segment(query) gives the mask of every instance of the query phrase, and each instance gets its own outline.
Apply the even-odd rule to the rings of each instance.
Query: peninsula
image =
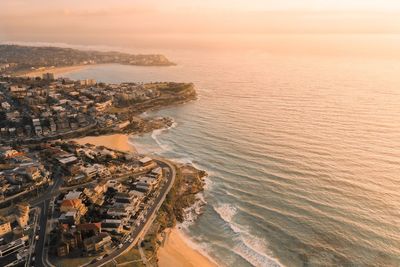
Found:
[[[143,112],[183,103],[196,99],[196,92],[193,84],[164,82],[143,84],[130,83],[108,84],[90,80],[72,80],[64,78],[55,78],[52,73],[46,73],[39,77],[20,77],[16,74],[38,65],[36,60],[43,57],[41,65],[54,64],[58,66],[74,64],[63,60],[68,53],[91,57],[95,55],[106,60],[105,54],[64,49],[55,49],[52,55],[53,48],[31,48],[16,46],[3,46],[5,53],[0,56],[14,63],[3,69],[0,78],[0,258],[1,266],[69,266],[73,264],[81,266],[115,266],[115,261],[119,264],[128,263],[132,266],[158,265],[157,250],[166,238],[165,230],[184,220],[186,210],[198,200],[197,194],[203,190],[206,173],[189,165],[178,164],[163,158],[139,154],[131,149],[121,150],[101,144],[90,144],[86,142],[88,136],[139,134],[171,126],[173,122],[172,118],[145,118],[141,116]],[[31,49],[32,55],[24,60],[24,53]],[[147,65],[139,61],[128,63]],[[124,59],[118,63],[128,62]]]
[[[170,66],[175,64],[167,59],[164,55],[154,54],[143,55],[141,54],[136,55],[118,52],[103,52],[87,50],[84,51],[70,48],[50,47],[20,46],[21,45],[0,45],[0,74],[19,75],[33,71],[47,70],[53,68],[100,64],[106,64],[113,63],[129,65],[146,66]]]

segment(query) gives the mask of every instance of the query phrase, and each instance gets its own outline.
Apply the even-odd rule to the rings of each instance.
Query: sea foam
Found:
[[[266,241],[251,234],[249,229],[238,224],[234,222],[234,218],[238,213],[238,209],[231,204],[224,203],[226,204],[221,204],[213,208],[224,222],[225,222],[234,233],[235,245],[233,248],[233,251],[249,263],[254,266],[261,267],[277,267],[282,265],[275,259],[268,254],[272,254],[271,253],[268,248]]]

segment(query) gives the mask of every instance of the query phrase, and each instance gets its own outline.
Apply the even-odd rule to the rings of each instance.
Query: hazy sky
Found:
[[[194,40],[209,36],[220,38],[227,35],[251,35],[321,33],[383,33],[400,34],[400,0],[156,0],[110,0],[0,0],[0,40],[7,41],[39,41],[81,43],[100,43],[105,44],[129,39],[134,40],[150,39],[162,36],[166,37],[157,40],[187,38]]]

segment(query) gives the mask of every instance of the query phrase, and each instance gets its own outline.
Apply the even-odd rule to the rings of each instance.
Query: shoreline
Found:
[[[78,138],[71,139],[71,140],[76,142],[81,145],[88,144],[86,143],[92,144],[98,146],[104,146],[112,149],[117,150],[124,152],[128,152],[137,154],[137,150],[134,145],[129,142],[130,135],[126,134],[109,134],[111,135],[89,136]]]
[[[52,73],[56,76],[59,76],[63,74],[68,73],[79,71],[85,68],[98,65],[99,64],[89,64],[87,65],[76,65],[72,66],[56,67],[50,67],[42,69],[29,71],[29,72],[19,75],[17,76],[24,77],[28,77],[32,78],[37,77],[41,77],[44,73],[48,73],[48,72]]]
[[[160,267],[196,267],[200,266],[205,267],[217,267],[218,265],[200,251],[190,245],[190,241],[176,226],[173,228],[169,228],[165,230],[165,240],[158,250],[157,255],[158,263]],[[112,135],[90,136],[72,139],[74,141],[81,145],[88,143],[99,146],[102,145],[117,150],[126,152],[137,153],[137,150],[129,140],[130,135],[126,134],[110,134]]]
[[[190,242],[186,236],[176,227],[167,230],[165,240],[163,245],[159,247],[157,252],[158,262],[159,267],[196,267],[200,266],[205,267],[217,267],[218,265],[201,252],[191,246],[190,247]]]

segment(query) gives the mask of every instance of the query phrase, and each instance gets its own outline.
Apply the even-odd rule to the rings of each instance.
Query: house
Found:
[[[91,86],[96,85],[96,80],[92,79],[84,79],[86,80],[81,80],[79,81],[79,85],[84,86]]]
[[[101,112],[103,111],[108,107],[112,106],[112,100],[110,100],[100,103],[96,103],[95,105],[96,111]]]
[[[145,192],[149,191],[158,186],[159,182],[160,181],[155,178],[146,176],[144,177],[140,177],[136,183],[135,186],[136,190],[140,191]]]
[[[114,198],[115,198],[115,201],[119,203],[133,203],[136,197],[130,192],[117,192]]]
[[[0,257],[4,257],[13,253],[19,250],[25,246],[27,242],[28,238],[28,236],[23,236],[23,237],[8,243],[2,246],[0,246]]]
[[[2,108],[8,111],[9,110],[11,109],[11,105],[7,102],[2,102],[1,105]]]
[[[153,169],[150,174],[152,176],[158,179],[159,178],[162,176],[162,168],[160,167],[156,167],[158,168]]]
[[[101,223],[85,223],[83,224],[78,224],[77,226],[77,230],[84,234],[90,233],[91,235],[95,235],[99,234],[102,230]]]
[[[25,169],[25,173],[28,178],[32,181],[35,181],[39,179],[42,175],[40,169],[36,166],[30,166]]]
[[[12,231],[10,221],[4,217],[0,217],[0,236],[2,236],[6,234],[11,232]]]
[[[93,190],[96,194],[102,194],[106,192],[107,190],[106,182],[104,181],[101,182],[94,187]]]
[[[119,219],[129,218],[133,210],[133,207],[130,205],[129,204],[125,205],[118,205],[118,203],[115,204],[115,205],[107,210],[107,215],[112,217],[115,218],[121,218]]]
[[[77,191],[72,191],[68,192],[64,197],[64,200],[70,200],[77,199],[81,199],[83,194],[81,193],[83,192]]]
[[[14,157],[24,155],[24,153],[10,148],[10,149],[5,150],[2,154],[3,157],[7,159],[14,158]]]
[[[123,230],[123,221],[118,219],[106,219],[101,222],[102,230],[106,232],[110,232],[121,233]]]
[[[61,240],[67,243],[68,244],[70,249],[73,249],[78,247],[78,243],[77,236],[69,232],[63,232],[62,235]]]
[[[17,210],[15,214],[16,220],[18,222],[19,226],[23,228],[28,225],[29,217],[29,204],[27,203],[21,203],[16,205]]]
[[[117,126],[117,130],[121,130],[125,128],[130,125],[130,121],[125,121],[123,122],[118,124]]]
[[[83,193],[90,202],[97,205],[101,206],[104,202],[104,197],[103,192],[97,192],[93,189],[89,188],[85,188],[83,191]]]
[[[78,158],[74,156],[70,156],[66,157],[61,157],[57,158],[58,163],[64,168],[67,168],[72,165],[78,162]]]
[[[139,163],[140,163],[142,167],[149,167],[155,165],[155,162],[149,157],[145,157],[141,159],[140,158]]]
[[[80,216],[79,212],[75,211],[68,211],[68,212],[61,214],[61,215],[58,220],[60,224],[66,224],[71,225],[79,223],[80,219],[81,216]]]
[[[111,236],[107,233],[100,233],[99,235],[88,238],[83,241],[84,250],[87,252],[96,252],[110,245],[111,245],[112,241]]]
[[[41,136],[43,133],[42,127],[41,126],[37,126],[33,129],[35,130],[35,134],[38,136]]]
[[[42,79],[45,80],[54,80],[54,73],[43,73],[42,75]]]
[[[98,174],[98,172],[96,168],[92,166],[88,167],[82,167],[81,170],[87,178],[92,179]]]
[[[21,121],[21,117],[20,112],[16,111],[11,111],[13,112],[7,112],[6,114],[6,118],[8,121],[15,122],[19,122]]]
[[[9,90],[12,95],[17,98],[22,99],[27,96],[27,88],[22,86],[14,85],[13,85],[9,87]]]
[[[120,192],[121,192],[123,187],[121,183],[115,180],[108,180],[107,182],[107,186],[108,188],[112,188],[117,191]]]
[[[69,251],[69,246],[67,242],[63,241],[61,241],[57,247],[57,256],[59,257],[63,257],[68,255],[70,250]]]
[[[60,211],[63,212],[69,212],[74,211],[78,212],[79,216],[79,217],[83,215],[87,212],[87,207],[83,204],[81,199],[64,199],[60,206]]]

